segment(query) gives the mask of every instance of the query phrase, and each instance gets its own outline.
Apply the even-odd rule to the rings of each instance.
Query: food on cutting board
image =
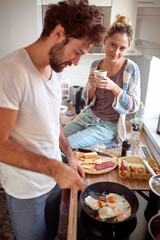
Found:
[[[94,211],[93,214],[94,217],[95,215],[97,219],[104,221],[109,218],[113,218],[112,221],[116,221],[120,222],[123,221],[128,218],[131,214],[131,207],[129,203],[125,198],[118,194],[114,193],[108,193],[110,194],[106,194],[106,200],[102,200],[92,198],[94,197],[88,196],[85,199],[85,204]]]
[[[88,159],[89,158],[98,158],[98,154],[95,152],[92,152],[88,153],[84,153],[84,157]]]
[[[110,152],[111,153],[108,153],[113,155],[113,159],[112,157],[100,156],[96,153],[98,152],[92,152],[88,153],[80,152],[78,150],[74,151],[76,158],[77,158],[84,169],[85,173],[97,174],[104,173],[110,171],[116,167],[117,165],[117,157],[113,154]]]
[[[151,176],[147,169],[145,167],[140,160],[139,157],[122,157],[118,159],[119,172],[119,176],[122,178],[127,179],[137,179],[141,180],[145,179],[149,179]],[[160,174],[160,170],[158,167],[158,165],[155,160],[146,158],[144,159],[147,160],[149,164],[152,168],[156,174]]]

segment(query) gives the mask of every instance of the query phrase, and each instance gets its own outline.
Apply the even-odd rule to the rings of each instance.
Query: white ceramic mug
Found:
[[[98,76],[106,77],[107,75],[107,71],[105,70],[95,70],[94,73],[94,77],[97,78],[98,78]]]

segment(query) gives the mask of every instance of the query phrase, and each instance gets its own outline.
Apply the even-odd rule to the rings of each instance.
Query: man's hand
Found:
[[[59,162],[57,162],[57,166],[56,168],[54,167],[53,173],[53,177],[59,186],[63,189],[74,189],[78,191],[83,191],[85,187],[84,188],[83,182],[78,173],[73,169],[66,164]]]
[[[63,153],[64,153],[67,158],[67,160],[71,168],[75,170],[74,171],[80,175],[80,176],[85,177],[85,175],[84,171],[82,167],[75,156],[73,151],[70,146],[65,135],[62,127],[60,123],[60,148]]]
[[[78,173],[79,173],[80,176],[85,177],[84,169],[83,168],[80,164],[77,158],[73,155],[73,156],[68,159],[68,162],[71,168],[72,168]]]

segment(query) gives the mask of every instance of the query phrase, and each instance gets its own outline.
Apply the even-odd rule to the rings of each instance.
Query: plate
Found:
[[[84,153],[80,152],[77,150],[74,151],[74,153],[76,157],[79,161],[84,170],[85,173],[90,174],[99,174],[106,173],[111,171],[117,166],[118,162],[117,156],[110,151],[106,150],[102,149],[104,150],[99,149],[100,152],[103,152],[112,156],[114,157],[112,157],[98,156],[98,158],[90,158],[86,159],[84,156]],[[100,170],[95,169],[95,166],[103,163],[110,162],[114,163],[114,166],[112,167],[108,167],[104,169]]]

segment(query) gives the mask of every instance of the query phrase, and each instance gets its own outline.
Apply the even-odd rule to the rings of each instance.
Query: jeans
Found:
[[[11,196],[6,193],[6,197],[9,211],[10,213],[12,226],[17,240],[54,240],[55,237],[58,231],[59,215],[59,211],[61,196],[61,189],[56,185],[51,191],[39,197],[34,198],[30,199],[18,199]]]
[[[72,121],[63,128],[65,134],[69,143],[70,143],[71,147],[76,149],[81,148],[88,147],[99,144],[99,145],[104,144],[114,139],[117,134],[118,130],[117,129],[117,124],[114,124],[110,122],[104,121],[97,117],[93,114],[91,109],[89,107],[87,110],[83,112],[79,115]]]

